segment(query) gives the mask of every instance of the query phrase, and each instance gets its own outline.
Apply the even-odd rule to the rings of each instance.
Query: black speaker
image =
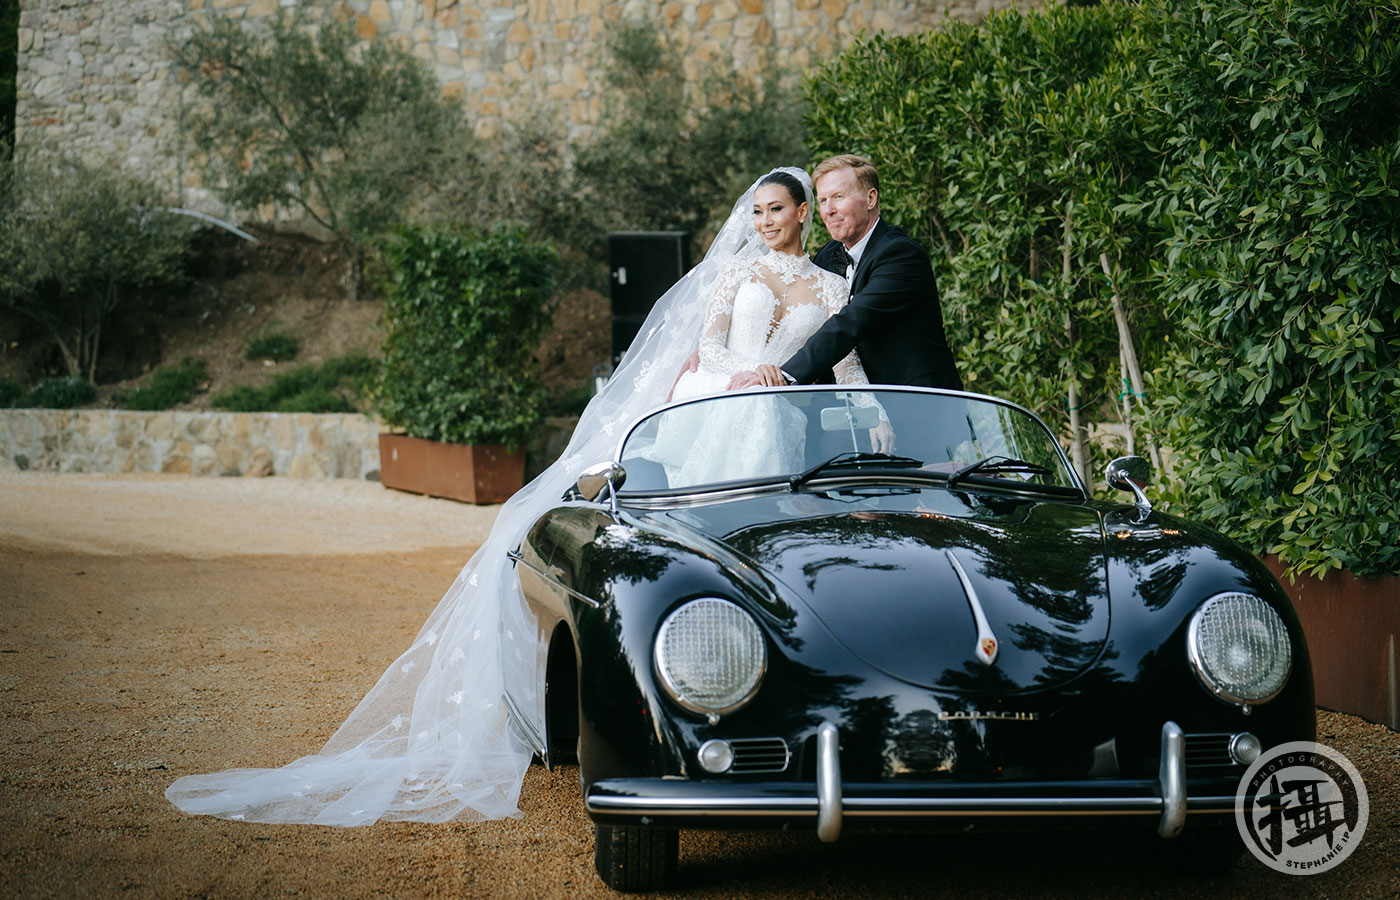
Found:
[[[616,232],[609,235],[610,266],[611,270],[610,293],[612,317],[612,359],[615,364],[634,339],[655,302],[690,269],[688,232]]]

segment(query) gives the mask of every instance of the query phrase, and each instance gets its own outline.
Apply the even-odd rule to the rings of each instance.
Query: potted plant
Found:
[[[385,255],[391,278],[385,310],[384,362],[375,407],[392,432],[380,434],[381,480],[388,487],[482,504],[502,502],[523,484],[525,447],[544,417],[545,397],[532,353],[549,325],[557,256],[549,245],[531,239],[522,227],[511,225],[488,230],[436,227],[406,227],[387,245]]]

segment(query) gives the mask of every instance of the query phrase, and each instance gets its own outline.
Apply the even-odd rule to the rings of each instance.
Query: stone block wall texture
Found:
[[[379,474],[378,425],[370,417],[355,414],[251,413],[12,409],[0,411],[0,467],[59,472],[114,473],[164,473],[206,475],[279,475],[305,479],[342,478],[377,479]]]
[[[216,15],[255,22],[299,5],[310,15],[351,18],[361,38],[395,40],[434,68],[445,95],[461,98],[480,136],[491,137],[512,114],[544,105],[559,115],[574,138],[586,133],[602,112],[602,72],[607,35],[618,23],[656,21],[686,51],[688,76],[697,78],[710,62],[731,59],[744,71],[755,71],[768,52],[796,73],[835,55],[862,32],[904,34],[933,29],[949,19],[979,22],[992,8],[1038,6],[1043,0],[577,0],[21,0],[16,135],[21,147],[118,160],[126,171],[154,179],[177,203],[219,216],[232,214],[203,189],[180,141],[180,112],[189,99],[169,58],[166,44]]]

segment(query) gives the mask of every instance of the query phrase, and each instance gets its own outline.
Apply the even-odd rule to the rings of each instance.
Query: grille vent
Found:
[[[782,738],[748,738],[729,740],[734,756],[734,761],[730,770],[731,774],[776,773],[786,770],[790,757],[788,745]]]
[[[1189,734],[1184,736],[1185,763],[1188,768],[1228,767],[1238,767],[1237,763],[1230,757],[1229,746],[1232,736],[1229,732],[1215,734]]]

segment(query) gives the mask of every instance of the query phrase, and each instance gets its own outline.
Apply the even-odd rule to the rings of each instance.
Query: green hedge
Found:
[[[1259,550],[1273,551],[1303,572],[1340,568],[1371,575],[1400,572],[1400,308],[1400,9],[1377,0],[1207,0],[1153,13],[1166,39],[1151,67],[1154,101],[1171,111],[1169,161],[1156,188],[1166,234],[1158,252],[1158,286],[1176,330],[1172,357],[1159,387],[1161,421],[1169,424],[1169,439],[1194,461],[1179,493],[1192,507]]]
[[[1400,12],[1380,0],[1149,0],[1139,3],[992,15],[983,23],[906,38],[865,38],[814,75],[809,84],[814,154],[865,152],[881,167],[883,211],[930,247],[951,339],[967,386],[1023,401],[1065,430],[1068,375],[1077,375],[1083,412],[1099,422],[1116,418],[1123,389],[1110,296],[1115,288],[1126,305],[1148,382],[1147,423],[1176,454],[1167,500],[1208,519],[1260,552],[1275,551],[1298,572],[1344,567],[1364,576],[1400,572],[1400,516],[1392,500],[1400,486],[1400,325],[1396,289],[1400,271],[1395,161],[1400,145]]]
[[[391,277],[385,308],[387,331],[382,372],[375,403],[385,422],[416,437],[449,442],[524,446],[533,436],[546,411],[546,398],[532,353],[549,326],[557,256],[551,246],[531,239],[521,226],[503,226],[488,231],[406,227],[384,250]]]

